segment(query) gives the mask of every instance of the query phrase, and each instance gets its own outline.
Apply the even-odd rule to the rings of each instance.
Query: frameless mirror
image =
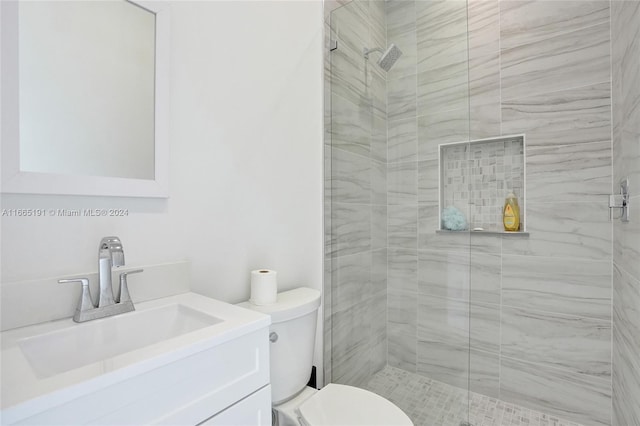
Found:
[[[167,186],[166,168],[167,58],[168,33],[166,12],[155,3],[110,0],[103,1],[3,1],[2,8],[2,116],[3,192],[61,194],[140,196],[166,196]]]

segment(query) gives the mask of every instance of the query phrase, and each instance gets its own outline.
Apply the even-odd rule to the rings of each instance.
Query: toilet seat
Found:
[[[374,393],[351,386],[336,384],[329,384],[302,403],[298,409],[302,419],[308,426],[414,426],[407,415],[398,407],[386,399]]]

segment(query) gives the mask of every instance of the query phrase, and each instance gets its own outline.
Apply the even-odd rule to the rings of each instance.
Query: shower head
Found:
[[[367,49],[366,47],[364,50],[364,58],[368,59],[370,53],[375,51],[382,52],[382,56],[380,58],[377,63],[384,71],[388,72],[396,62],[402,54],[402,52],[395,44],[391,43],[385,52],[380,48]]]

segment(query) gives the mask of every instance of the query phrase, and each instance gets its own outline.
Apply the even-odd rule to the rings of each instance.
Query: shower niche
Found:
[[[446,228],[443,222],[443,214],[460,213],[465,217],[467,230],[491,234],[517,235],[527,236],[526,225],[525,139],[525,135],[510,135],[492,138],[444,144],[439,145],[439,201],[440,227],[437,232],[457,232]],[[511,191],[516,195],[520,209],[520,231],[510,232],[505,231],[503,225],[503,211],[505,199]]]

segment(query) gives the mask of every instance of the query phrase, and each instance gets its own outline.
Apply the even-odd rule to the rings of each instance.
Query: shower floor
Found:
[[[388,399],[402,409],[411,419],[416,426],[460,426],[461,422],[467,422],[467,414],[470,426],[582,426],[578,423],[562,420],[554,416],[509,403],[484,395],[471,392],[393,367],[388,366],[374,375],[368,383],[362,387]]]

